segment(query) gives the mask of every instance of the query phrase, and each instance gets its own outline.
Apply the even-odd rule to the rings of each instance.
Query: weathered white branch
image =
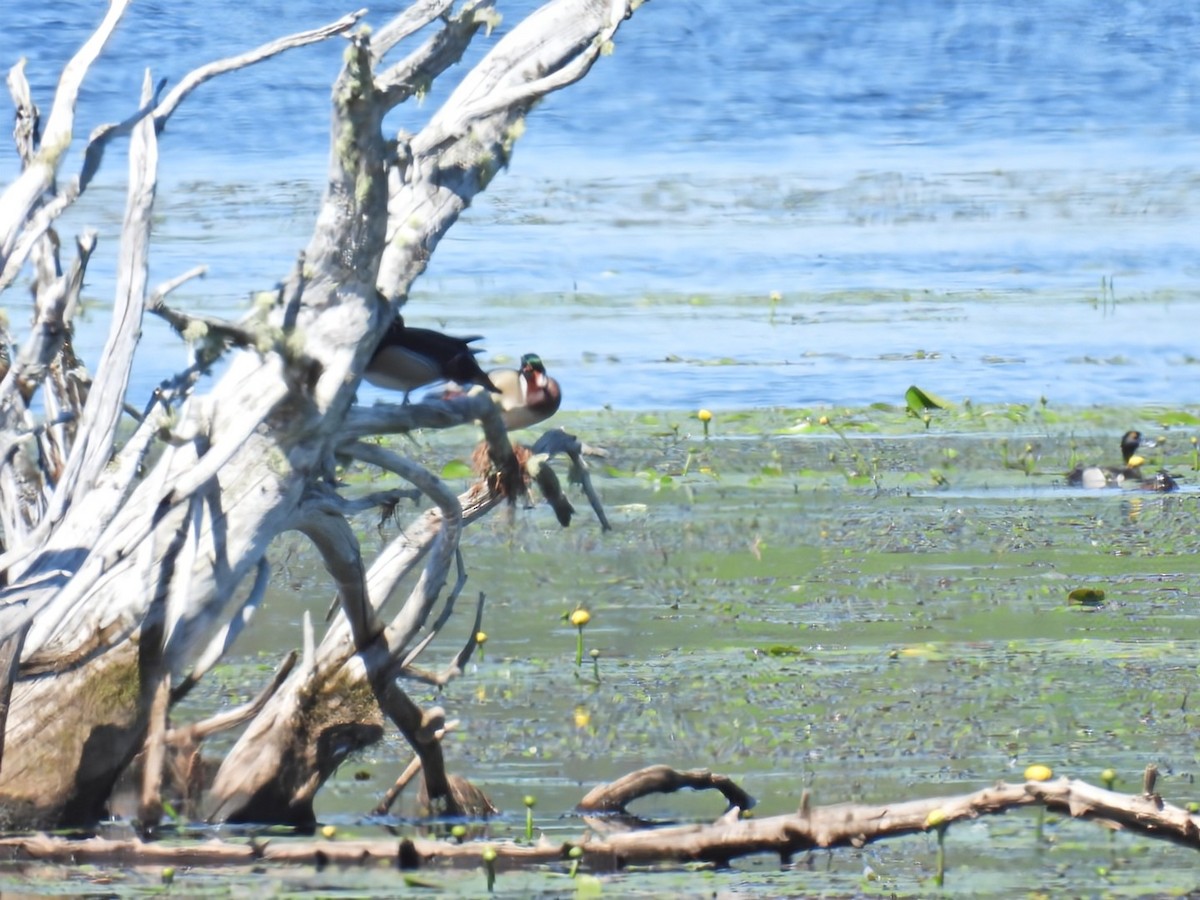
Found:
[[[422,90],[447,69],[459,61],[476,33],[484,26],[492,9],[492,0],[473,0],[468,3],[418,49],[403,60],[378,73],[375,83],[379,101],[389,110]],[[387,45],[381,46],[377,37],[372,46],[377,61],[387,49]],[[438,1],[438,5],[448,7],[453,4]]]
[[[237,612],[215,634],[209,644],[197,657],[190,672],[173,691],[173,701],[177,701],[207,674],[225,655],[260,606],[269,585],[270,566],[264,557],[258,563],[254,582],[250,591]]]
[[[450,564],[457,552],[462,525],[462,509],[455,496],[440,479],[420,466],[394,452],[375,445],[360,443],[349,449],[354,457],[393,472],[416,486],[437,505],[441,513],[441,524],[422,573],[406,602],[384,632],[389,653],[394,656],[405,649],[425,622],[445,583]]]
[[[30,217],[28,223],[0,269],[0,292],[9,287],[19,274],[23,265],[39,242],[47,233],[55,220],[81,196],[100,167],[106,147],[114,139],[131,134],[136,126],[153,111],[152,101],[148,99],[135,113],[120,123],[103,125],[94,129],[86,146],[80,174],[72,179]]]
[[[40,149],[33,161],[0,195],[0,270],[4,269],[17,239],[36,204],[53,183],[62,160],[72,141],[75,105],[85,75],[112,33],[131,0],[111,0],[107,13],[95,31],[63,69],[53,105],[44,130]]]
[[[431,642],[438,632],[435,627],[414,649],[404,663],[400,675],[405,678],[418,681],[436,687],[443,687],[462,674],[464,668],[478,645],[477,636],[482,627],[484,601],[486,596],[481,591],[476,607],[476,612],[472,628],[463,646],[451,662],[441,672],[433,673],[414,668],[410,662]]]
[[[463,210],[507,161],[521,128],[521,121],[537,99],[582,77],[610,42],[617,27],[630,11],[632,0],[552,0],[509,32],[463,80],[431,120],[410,142],[411,165],[406,177],[391,180],[387,245],[379,267],[378,288],[391,299],[405,297],[413,280],[426,268],[429,253]]]
[[[475,124],[497,115],[512,117],[515,112],[524,113],[538,98],[576,82],[586,74],[625,17],[628,7],[625,0],[594,0],[581,9],[578,0],[560,0],[547,4],[532,14],[497,44],[481,65],[462,81],[448,100],[412,143],[414,157],[418,159],[442,152],[448,144],[467,136]],[[544,39],[547,34],[555,36],[553,43]]]
[[[207,64],[189,72],[173,90],[168,93],[154,110],[154,120],[159,132],[163,129],[167,120],[190,93],[205,82],[221,74],[246,68],[289,50],[323,41],[333,36],[344,33],[354,26],[368,11],[364,8],[343,17],[327,25],[272,41],[245,53]]]
[[[456,583],[448,593],[441,612],[427,633],[408,653],[401,662],[401,669],[407,669],[412,666],[419,657],[447,623],[453,612],[455,602],[467,580],[467,576],[461,550],[456,549],[455,556],[457,571]]]
[[[52,361],[62,348],[69,324],[69,313],[77,300],[87,264],[96,245],[95,231],[88,231],[77,240],[78,254],[67,275],[48,284],[40,284],[35,303],[34,324],[31,334],[0,384],[0,431],[12,427],[25,417],[24,398],[30,396],[37,385],[41,383]],[[16,398],[18,394],[22,395],[20,402]]]
[[[388,52],[405,39],[447,13],[454,6],[454,0],[418,0],[373,35],[372,42],[372,52],[374,61],[377,66]]]
[[[157,141],[152,123],[144,120],[135,130],[130,149],[130,181],[122,238],[112,326],[97,367],[102,381],[93,388],[82,413],[78,440],[73,448],[64,473],[51,498],[47,514],[52,521],[59,519],[78,491],[85,492],[91,489],[97,477],[109,463],[141,328],[146,292],[149,241],[157,179]],[[143,83],[143,102],[148,101],[152,93],[152,83],[148,70]]]
[[[295,666],[298,656],[295,650],[289,652],[269,683],[250,701],[232,709],[225,710],[209,718],[187,726],[168,730],[165,736],[166,743],[170,745],[180,745],[199,742],[215,734],[232,729],[248,721],[258,713],[284,682]],[[176,694],[171,699],[176,700]]]

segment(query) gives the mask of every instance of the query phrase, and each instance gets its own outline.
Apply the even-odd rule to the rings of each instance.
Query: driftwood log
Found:
[[[417,134],[384,135],[383,117],[461,60],[470,42],[496,20],[493,0],[423,0],[374,30],[359,25],[365,10],[191,72],[166,94],[149,76],[124,121],[95,130],[74,176],[61,171],[72,144],[76,99],[90,67],[131,2],[112,0],[102,22],[64,69],[49,115],[43,120],[18,62],[7,79],[16,108],[15,138],[24,170],[0,195],[0,294],[28,276],[34,296],[30,328],[19,336],[0,329],[0,826],[73,826],[104,816],[116,780],[135,757],[141,761],[139,817],[152,830],[161,817],[164,762],[181,746],[210,732],[168,723],[172,705],[223,657],[262,600],[270,575],[266,551],[283,531],[306,534],[326,563],[339,614],[318,641],[310,625],[302,637],[305,652],[252,711],[241,737],[216,773],[206,814],[212,819],[296,823],[312,821],[312,797],[346,755],[379,738],[390,720],[412,743],[423,762],[427,790],[435,804],[455,809],[438,741],[426,739],[424,716],[397,683],[448,618],[463,579],[447,592],[463,528],[504,500],[490,487],[510,481],[518,463],[493,403],[480,395],[413,405],[358,409],[353,399],[365,364],[434,250],[461,212],[506,164],[527,114],[548,93],[580,80],[608,47],[637,0],[550,0],[496,43]],[[160,136],[165,124],[192,92],[218,75],[336,36],[346,39],[344,65],[334,87],[327,187],[311,238],[279,285],[240,322],[224,322],[169,307],[166,296],[198,269],[153,289],[146,283]],[[70,336],[95,235],[82,235],[65,264],[55,222],[87,189],[113,140],[129,140],[128,192],[114,289],[113,321],[91,376],[75,356]],[[461,498],[410,460],[361,439],[368,435],[481,421],[491,463],[506,479],[484,478]],[[370,506],[387,506],[405,491],[349,498],[336,482],[338,460],[355,459],[403,477],[431,503],[431,509],[368,565],[347,517]],[[194,362],[148,397],[130,396],[129,378],[146,312],[166,318],[192,346]],[[195,390],[199,375],[228,354],[228,367],[206,395]],[[400,593],[404,576],[416,575],[414,587]],[[448,666],[460,669],[469,645]],[[420,32],[424,41],[397,55]]]
[[[574,858],[591,871],[606,872],[637,864],[703,862],[721,866],[748,855],[769,854],[786,863],[811,850],[861,846],[881,840],[930,831],[933,812],[940,827],[952,829],[955,823],[1035,805],[1065,816],[1096,821],[1103,826],[1200,850],[1200,816],[1164,801],[1156,793],[1123,794],[1072,778],[1014,784],[1002,782],[972,793],[876,805],[859,804],[811,805],[806,792],[796,813],[759,819],[741,817],[743,809],[734,804],[714,823],[584,834],[576,841],[560,843],[472,842],[410,838],[395,840],[237,840],[175,845],[95,838],[81,841],[41,835],[0,839],[0,854],[13,859],[70,862],[207,866],[282,863],[322,866],[388,863],[407,870],[442,864],[480,868],[484,849],[494,851],[497,871],[531,865],[567,865]],[[727,778],[701,770],[679,772],[665,766],[654,766],[595,789],[576,811],[590,817],[597,807],[613,811],[650,792],[671,792],[683,786],[718,790],[729,799],[753,801]]]

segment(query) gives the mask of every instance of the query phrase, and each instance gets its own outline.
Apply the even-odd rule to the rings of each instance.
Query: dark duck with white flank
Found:
[[[1145,460],[1136,454],[1143,436],[1138,431],[1130,430],[1123,435],[1120,444],[1124,464],[1120,466],[1086,466],[1080,464],[1067,474],[1068,485],[1093,489],[1122,486],[1126,480],[1140,480],[1139,467]]]
[[[1166,492],[1175,490],[1179,486],[1164,469],[1149,478],[1142,475],[1141,468],[1146,459],[1137,454],[1143,436],[1137,430],[1130,430],[1123,435],[1120,444],[1124,464],[1120,466],[1089,466],[1077,465],[1067,476],[1068,484],[1079,487],[1092,488],[1125,487],[1151,491]]]
[[[531,353],[522,356],[520,370],[498,369],[490,371],[488,375],[499,391],[496,401],[502,407],[501,415],[507,429],[511,431],[529,427],[550,418],[559,408],[562,398],[561,390],[558,382],[547,374],[545,367],[539,356]]]
[[[463,384],[478,384],[497,395],[500,391],[479,366],[474,356],[481,351],[471,347],[469,343],[479,340],[481,336],[456,337],[427,329],[408,327],[398,315],[382,339],[364,372],[364,379],[375,386],[404,392],[406,401],[409,392],[419,387],[439,381],[451,381]]]

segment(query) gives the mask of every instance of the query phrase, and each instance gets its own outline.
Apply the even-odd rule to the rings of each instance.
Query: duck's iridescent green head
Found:
[[[533,353],[529,353],[522,356],[521,361],[521,366],[522,370],[529,369],[540,374],[545,374],[545,367],[539,356]]]

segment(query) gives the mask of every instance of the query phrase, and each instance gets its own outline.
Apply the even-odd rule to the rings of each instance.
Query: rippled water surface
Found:
[[[585,82],[550,98],[534,112],[511,168],[452,230],[414,291],[409,320],[486,336],[484,361],[504,362],[535,348],[561,377],[568,407],[746,406],[894,401],[913,380],[956,399],[1177,404],[1194,398],[1193,334],[1199,323],[1197,237],[1200,13],[1193,9],[1063,0],[1038,6],[963,1],[893,4],[655,2],[641,9]],[[153,277],[165,278],[203,261],[211,275],[179,292],[179,302],[217,312],[237,312],[251,290],[271,285],[286,271],[310,229],[324,168],[328,92],[341,49],[335,40],[205,84],[182,108],[164,133],[160,214]],[[129,112],[145,65],[173,82],[200,63],[330,19],[339,10],[314,2],[241,4],[210,0],[191,4],[139,3],[84,86],[80,131]],[[58,67],[97,16],[91,3],[9,10],[0,40],[0,62],[27,53],[30,77],[45,107]],[[119,151],[70,223],[100,227],[112,254],[123,188]],[[96,307],[80,343],[97,349],[111,286],[111,255],[93,262],[89,288]],[[153,322],[154,341],[139,371],[143,388],[180,363],[184,352]],[[441,88],[388,125],[415,129],[446,92]],[[531,3],[502,6],[510,26]]]

